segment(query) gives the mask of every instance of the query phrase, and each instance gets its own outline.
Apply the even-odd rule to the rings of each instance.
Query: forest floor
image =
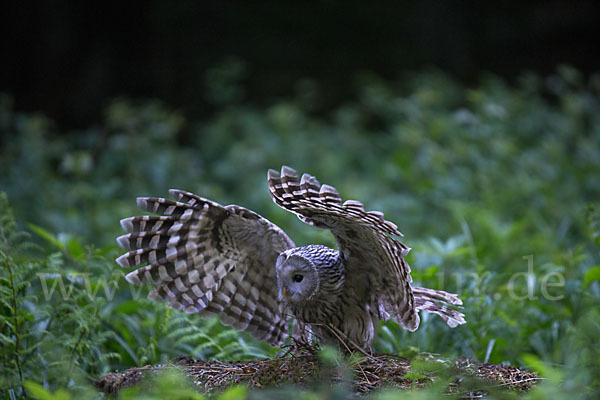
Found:
[[[385,388],[417,389],[426,387],[441,379],[447,382],[446,393],[465,398],[481,398],[491,391],[506,390],[521,392],[529,389],[542,379],[536,373],[515,367],[475,362],[466,358],[461,358],[454,360],[444,360],[433,354],[419,354],[419,362],[412,362],[406,358],[388,354],[361,355],[350,362],[334,364],[324,363],[317,353],[309,351],[301,351],[270,359],[225,362],[214,360],[196,360],[183,355],[169,364],[134,368],[121,372],[107,374],[96,381],[95,386],[110,395],[115,395],[123,388],[134,386],[140,382],[147,376],[155,375],[170,368],[178,370],[192,380],[201,393],[214,393],[238,384],[246,385],[250,388],[263,389],[289,384],[301,387],[311,387],[327,382],[334,384],[344,384],[358,395],[365,395],[376,389]],[[427,368],[423,369],[423,363],[428,364]]]

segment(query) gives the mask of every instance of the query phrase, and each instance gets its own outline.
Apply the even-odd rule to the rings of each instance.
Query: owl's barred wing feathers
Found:
[[[415,299],[415,306],[417,309],[437,314],[439,316],[452,328],[453,328],[466,323],[464,316],[460,311],[453,309],[462,305],[462,301],[456,295],[444,291],[425,288],[416,286],[412,286],[413,292]]]
[[[256,338],[274,345],[280,345],[288,335],[289,314],[278,301],[277,285],[274,266],[279,253],[293,247],[294,243],[280,228],[250,210],[234,205],[224,206],[188,192],[173,189],[169,192],[179,201],[173,201],[161,198],[138,198],[137,203],[141,209],[163,216],[142,216],[127,218],[121,221],[122,227],[130,233],[116,239],[122,248],[131,250],[116,260],[123,268],[148,264],[129,273],[126,278],[130,283],[137,284],[150,283],[153,287],[148,297],[154,300],[167,300],[171,308],[205,316],[219,315],[223,323],[248,332]]]
[[[350,200],[343,203],[336,189],[328,185],[321,185],[314,176],[305,174],[300,178],[294,169],[283,166],[280,173],[274,170],[268,170],[268,183],[271,196],[277,205],[296,214],[302,221],[315,226],[328,229],[333,233],[345,262],[346,278],[355,278],[354,284],[363,287],[371,293],[372,298],[370,307],[380,319],[385,320],[391,318],[413,332],[419,325],[418,308],[438,314],[452,327],[465,322],[463,314],[451,308],[462,303],[456,296],[445,292],[411,286],[410,267],[403,258],[411,249],[389,235],[402,236],[395,224],[385,220],[381,212],[365,210],[361,202]]]

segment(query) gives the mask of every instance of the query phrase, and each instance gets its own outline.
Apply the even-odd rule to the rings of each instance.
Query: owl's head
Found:
[[[277,260],[276,265],[277,280],[280,300],[289,304],[294,305],[310,300],[318,290],[319,286],[319,277],[316,265],[311,260],[308,254],[303,254],[302,248],[294,248],[286,251],[280,254]]]

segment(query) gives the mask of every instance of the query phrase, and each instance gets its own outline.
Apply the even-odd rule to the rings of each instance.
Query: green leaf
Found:
[[[78,239],[73,238],[69,238],[66,244],[66,248],[69,254],[76,260],[81,260],[85,259],[86,255],[86,253],[83,247]]]
[[[407,372],[403,377],[403,379],[409,379],[416,380],[423,379],[427,378],[427,375],[417,372]]]
[[[242,400],[246,399],[247,395],[247,388],[244,386],[237,386],[230,388],[223,392],[218,398],[220,400]]]
[[[583,283],[584,287],[586,287],[590,284],[595,281],[600,281],[600,266],[595,266],[586,271],[586,272],[584,276]]]
[[[28,380],[24,382],[24,386],[28,393],[36,399],[39,400],[55,400],[55,397],[49,392],[41,385],[35,382]]]
[[[8,336],[1,333],[0,334],[0,343],[2,343],[6,345],[14,345],[14,339]]]
[[[129,300],[123,302],[116,307],[115,312],[119,313],[120,314],[134,314],[139,311],[140,306],[139,302],[135,300]]]
[[[525,354],[521,356],[524,363],[542,376],[557,383],[561,381],[561,374],[558,370],[553,368],[549,365],[545,363],[536,356],[532,354]]]
[[[53,398],[55,400],[69,400],[71,399],[71,395],[64,389],[58,389],[55,393],[54,391]]]
[[[323,346],[320,350],[318,354],[319,360],[324,364],[328,366],[333,366],[338,365],[342,358],[339,352],[335,347],[329,346]]]
[[[64,250],[64,246],[62,242],[52,234],[50,232],[39,226],[30,223],[29,222],[28,227],[42,238],[54,246],[62,250]]]

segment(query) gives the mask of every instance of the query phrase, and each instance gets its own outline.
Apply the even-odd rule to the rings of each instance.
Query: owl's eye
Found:
[[[297,274],[293,276],[293,280],[296,282],[301,282],[303,279],[303,275]]]

